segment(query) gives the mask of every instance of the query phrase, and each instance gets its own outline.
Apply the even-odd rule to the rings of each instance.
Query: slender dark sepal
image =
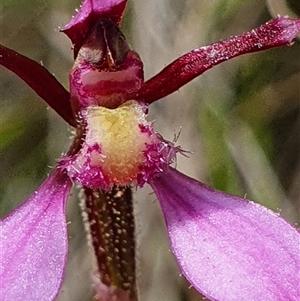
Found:
[[[126,99],[140,99],[147,103],[151,103],[168,95],[174,92],[195,78],[211,68],[223,62],[238,56],[248,53],[261,51],[281,46],[290,44],[300,30],[300,20],[294,20],[287,17],[280,17],[270,21],[263,25],[239,36],[232,37],[226,40],[215,43],[210,45],[195,49],[179,58],[167,66],[158,74],[146,82],[137,93],[128,95]]]
[[[76,124],[72,111],[70,103],[70,97],[69,93],[47,69],[33,60],[14,51],[4,46],[0,45],[0,64],[16,74],[25,82],[43,99],[67,122],[72,126],[75,126]]]

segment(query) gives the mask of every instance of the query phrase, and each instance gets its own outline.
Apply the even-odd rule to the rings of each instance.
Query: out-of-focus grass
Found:
[[[242,57],[223,64],[209,71],[172,95],[154,104],[151,109],[149,119],[156,119],[155,127],[169,140],[183,126],[179,142],[184,149],[195,151],[189,158],[178,158],[178,169],[221,190],[240,195],[244,195],[275,210],[280,206],[285,217],[292,222],[299,221],[299,96],[300,64],[299,57],[300,43],[296,42],[294,46]],[[222,0],[207,1],[187,0],[136,0],[130,2],[124,22],[125,33],[134,48],[140,53],[145,65],[146,79],[155,74],[178,56],[198,46],[207,44],[252,29],[271,18],[264,1],[255,0],[242,1]],[[45,179],[55,161],[68,146],[70,133],[64,122],[50,109],[21,81],[1,66],[1,126],[0,130],[1,140],[1,183],[0,192],[1,214],[6,213],[23,200]],[[0,24],[1,32],[1,43],[44,64],[67,88],[68,72],[72,65],[71,45],[66,37],[56,29],[68,21],[79,1],[73,1],[5,0],[2,4]],[[199,296],[182,280],[168,246],[160,211],[153,195],[147,189],[136,194],[139,217],[138,228],[140,273],[142,277],[139,281],[142,301],[163,300],[200,300]],[[91,290],[86,270],[91,263],[83,251],[85,242],[81,229],[79,210],[77,210],[77,192],[69,202],[68,219],[72,221],[70,229],[71,243],[66,282],[59,300],[88,300]],[[296,14],[298,1],[288,1]]]

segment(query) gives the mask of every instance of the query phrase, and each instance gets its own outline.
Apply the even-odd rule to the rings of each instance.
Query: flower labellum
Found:
[[[164,139],[154,131],[152,123],[146,120],[149,104],[177,90],[197,76],[220,63],[243,54],[290,44],[300,30],[300,20],[293,20],[287,17],[279,17],[259,27],[241,35],[203,47],[195,49],[176,60],[151,79],[144,82],[143,65],[139,55],[132,50],[118,26],[121,20],[127,0],[85,0],[77,14],[63,29],[73,43],[75,62],[69,76],[70,93],[42,66],[10,49],[0,45],[0,64],[17,74],[71,125],[76,128],[76,135],[68,152],[60,159],[57,167],[40,188],[21,205],[1,221],[1,293],[2,300],[42,301],[54,300],[59,292],[63,278],[67,251],[67,235],[65,215],[65,205],[73,180],[82,185],[85,197],[85,207],[97,263],[96,275],[91,276],[94,283],[96,300],[137,301],[138,295],[136,285],[134,216],[131,185],[142,187],[146,183],[151,185],[160,203],[166,222],[172,250],[176,257],[183,274],[198,291],[213,301],[263,300],[268,301],[299,300],[299,248],[300,238],[298,231],[273,212],[253,202],[217,191],[182,174],[170,166],[182,150]]]
[[[161,136],[154,132],[152,124],[145,119],[146,115],[147,106],[134,101],[128,101],[116,109],[109,109],[97,106],[90,106],[81,112],[81,117],[86,125],[86,136],[81,150],[74,156],[62,160],[60,166],[66,168],[70,177],[85,186],[93,188],[103,188],[108,189],[115,185],[129,185],[133,183],[142,186],[154,175],[166,169],[174,160],[177,149],[171,143],[164,140]]]

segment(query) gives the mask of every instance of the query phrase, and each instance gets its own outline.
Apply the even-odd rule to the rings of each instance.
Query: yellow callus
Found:
[[[145,106],[140,104],[135,101],[129,101],[116,109],[108,109],[103,107],[95,106],[87,108],[85,113],[87,124],[86,144],[91,146],[98,142],[101,150],[92,152],[90,165],[100,167],[104,175],[109,178],[112,182],[123,184],[127,184],[135,180],[140,166],[145,163],[145,151],[147,146],[154,143],[159,140],[154,136],[150,129],[152,125],[146,121]]]

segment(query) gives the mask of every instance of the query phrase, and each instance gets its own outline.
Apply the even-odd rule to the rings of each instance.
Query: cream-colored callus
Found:
[[[135,101],[129,101],[116,109],[109,109],[97,106],[93,106],[86,109],[87,132],[85,141],[87,145],[91,147],[97,144],[100,146],[100,152],[95,150],[91,154],[91,166],[100,167],[104,175],[109,178],[112,183],[129,184],[136,179],[139,169],[146,161],[144,154],[147,145],[157,142],[157,137],[153,132],[150,123],[146,121],[145,106]],[[151,130],[141,131],[141,125],[143,129],[145,126]]]

